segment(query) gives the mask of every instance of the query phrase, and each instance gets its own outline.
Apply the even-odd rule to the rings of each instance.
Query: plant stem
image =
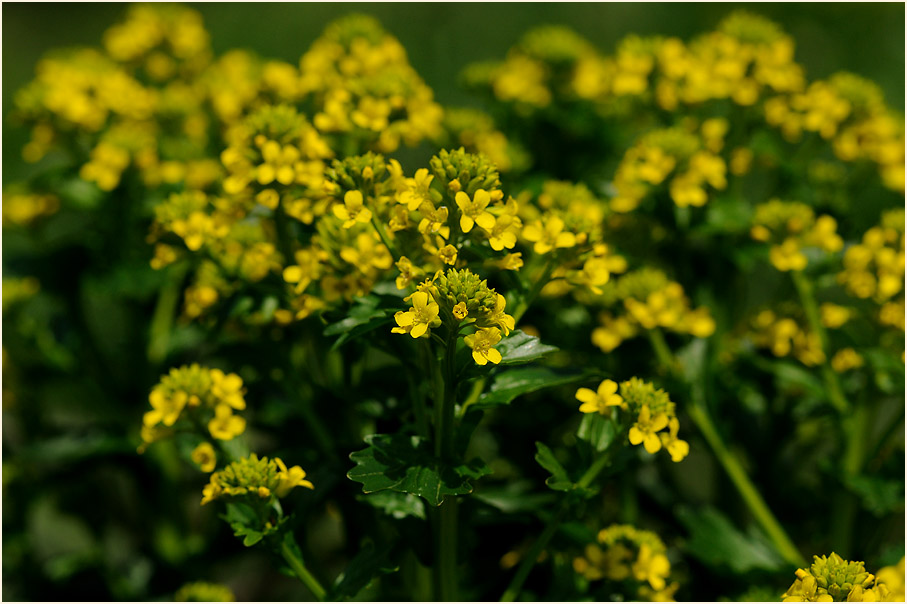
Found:
[[[400,257],[393,243],[390,239],[383,225],[378,220],[374,211],[372,211],[371,222],[379,236],[393,258],[395,262],[399,260]]]
[[[686,409],[749,509],[784,559],[790,563],[801,567],[805,565],[805,561],[752,482],[739,459],[725,445],[706,408],[701,385],[690,384],[692,395],[691,404],[687,405]],[[676,378],[681,379],[673,355],[668,347],[660,330],[656,328],[648,331],[653,348],[661,363],[667,367]]]
[[[521,561],[516,573],[501,598],[500,602],[514,602],[536,562],[539,556],[559,527],[569,507],[567,500],[563,499],[557,512],[550,518],[541,534]]]
[[[569,509],[569,500],[566,495],[562,499],[557,512],[550,518],[541,534],[521,561],[516,573],[507,588],[500,601],[505,602],[514,602],[536,562],[541,552],[547,545],[560,525]],[[610,463],[613,457],[615,439],[604,453],[599,456],[590,466],[577,483],[580,488],[587,488]]]
[[[724,444],[707,411],[699,402],[694,401],[687,409],[688,413],[701,432],[751,512],[770,538],[778,551],[786,561],[801,568],[806,565],[804,559],[773,514],[768,506],[753,484],[739,460]]]
[[[436,601],[457,601],[457,510],[457,500],[453,497],[446,497],[442,502],[436,517],[436,543],[437,557],[434,569],[435,573]],[[447,337],[445,352],[441,365],[442,379],[442,387],[437,389],[436,406],[436,434],[435,451],[437,456],[446,460],[454,459],[454,434],[456,395],[456,385],[455,356],[458,333],[456,328],[451,328]]]
[[[513,314],[514,322],[517,324],[522,317],[534,301],[548,281],[557,264],[553,251],[551,256],[548,260],[541,274],[525,297],[523,298]]]
[[[326,591],[312,574],[308,570],[305,566],[303,560],[295,554],[286,542],[282,543],[280,553],[284,559],[296,575],[308,588],[318,601],[324,601],[326,595]]]
[[[837,375],[829,365],[828,356],[828,337],[824,326],[821,321],[817,304],[813,292],[812,284],[801,271],[791,271],[792,279],[805,312],[811,330],[819,336],[824,358],[821,370],[822,377],[826,387],[826,393],[830,402],[838,412],[843,414],[847,413],[850,407],[844,395]]]

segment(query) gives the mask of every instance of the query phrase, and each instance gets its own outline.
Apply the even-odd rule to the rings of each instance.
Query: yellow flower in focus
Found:
[[[191,456],[192,461],[197,464],[202,471],[206,472],[210,472],[214,470],[216,466],[216,455],[213,446],[207,442],[202,442],[192,451]]]
[[[410,334],[412,338],[418,338],[429,333],[429,327],[438,327],[441,323],[439,316],[439,305],[431,299],[428,293],[421,291],[417,291],[411,297],[413,307],[408,311],[398,311],[395,315],[395,320],[398,326],[392,329],[392,333]]]
[[[545,254],[556,248],[570,248],[576,245],[576,236],[572,233],[564,231],[565,223],[559,216],[551,216],[544,223],[540,220],[525,226],[522,233],[526,240],[534,243],[534,251],[538,254]]]
[[[310,489],[314,489],[314,485],[309,481],[305,480],[306,472],[299,466],[294,466],[288,469],[284,462],[279,458],[273,458],[280,470],[278,474],[279,484],[274,490],[274,494],[278,497],[283,497],[297,486],[302,486]]]
[[[361,223],[367,223],[371,220],[372,214],[370,210],[364,206],[364,201],[362,193],[356,189],[348,192],[344,195],[344,201],[343,205],[335,204],[332,209],[335,216],[344,221],[343,228],[349,228],[358,222]]]
[[[643,444],[644,448],[651,454],[658,452],[662,447],[662,443],[657,432],[668,426],[669,421],[668,416],[664,413],[659,413],[653,417],[648,405],[644,405],[640,411],[637,421],[631,428],[629,432],[629,442],[633,445]]]
[[[620,407],[624,405],[623,398],[617,392],[618,387],[617,383],[609,379],[601,382],[596,392],[586,388],[581,388],[577,390],[575,396],[582,404],[579,408],[579,411],[585,413],[593,413],[597,412],[603,415],[608,415],[612,406]]]
[[[482,228],[489,231],[493,229],[495,224],[495,217],[485,209],[491,201],[491,194],[483,189],[478,189],[472,199],[464,191],[458,191],[455,196],[455,201],[461,212],[460,224],[461,230],[465,233],[470,232],[476,223]]]
[[[489,361],[494,364],[500,363],[502,359],[502,355],[497,349],[493,348],[501,339],[501,334],[499,330],[495,328],[485,328],[479,330],[473,334],[465,336],[464,341],[469,348],[472,349],[472,356],[476,363],[480,365],[486,365]]]

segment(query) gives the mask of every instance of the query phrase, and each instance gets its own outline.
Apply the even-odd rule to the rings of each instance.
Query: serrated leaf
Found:
[[[502,360],[500,364],[505,365],[527,363],[540,358],[549,353],[557,351],[557,347],[544,344],[537,337],[529,335],[519,330],[515,330],[501,340],[495,347],[502,354]]]
[[[746,535],[736,529],[724,515],[712,508],[697,510],[682,507],[677,514],[679,519],[691,534],[686,548],[690,553],[708,565],[715,567],[727,566],[736,573],[743,573],[757,569],[773,571],[787,566],[784,561],[768,542],[751,535]]]
[[[598,413],[585,413],[577,431],[577,437],[587,442],[598,451],[603,451],[607,449],[614,440],[620,434],[621,430],[620,426],[613,418],[604,416]]]
[[[904,482],[900,480],[886,480],[880,476],[850,476],[846,481],[847,487],[860,497],[863,507],[877,517],[881,517],[890,512],[904,508]]]
[[[357,464],[347,475],[351,480],[362,483],[363,493],[372,493],[387,489],[421,496],[432,506],[439,506],[445,495],[464,495],[472,492],[473,487],[469,481],[491,473],[490,469],[478,459],[455,467],[434,456],[430,443],[419,436],[398,435],[372,435],[365,438],[368,448],[350,455],[350,459]]]
[[[383,511],[394,518],[401,519],[411,516],[424,520],[426,517],[424,503],[420,498],[412,494],[393,491],[391,490],[384,490],[363,496],[362,498],[365,502],[374,507]]]
[[[503,404],[508,404],[520,395],[540,390],[544,388],[564,385],[588,379],[589,375],[585,373],[565,372],[543,367],[531,367],[510,369],[497,374],[488,391],[482,394],[479,399],[474,405],[476,409]]]
[[[367,543],[360,551],[347,565],[344,571],[337,579],[328,599],[335,601],[353,599],[377,577],[399,571],[399,566],[389,560],[390,548],[378,551],[372,543]]]
[[[560,463],[556,458],[552,450],[546,445],[540,442],[536,442],[537,452],[535,456],[536,462],[553,475],[546,480],[546,485],[554,490],[563,491],[569,491],[574,488],[574,484],[570,479],[565,468]]]

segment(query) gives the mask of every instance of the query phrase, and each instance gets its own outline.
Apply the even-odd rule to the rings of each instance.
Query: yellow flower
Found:
[[[465,233],[470,232],[475,224],[488,231],[493,230],[495,223],[495,217],[489,212],[486,209],[491,200],[491,195],[483,189],[478,189],[472,199],[464,191],[458,191],[455,197],[455,201],[461,212],[460,224],[461,230]]]
[[[180,391],[175,392],[168,398],[161,389],[156,388],[149,394],[149,401],[153,409],[145,413],[143,419],[144,425],[150,427],[155,425],[161,423],[168,427],[173,425],[179,417],[188,400],[188,396],[186,392]]]
[[[392,329],[392,333],[408,333],[415,339],[427,334],[430,327],[438,327],[441,323],[439,316],[439,305],[431,299],[428,293],[421,291],[417,291],[411,297],[413,307],[408,311],[398,311],[395,315],[395,320],[398,326]]]
[[[676,417],[672,417],[669,421],[668,426],[669,430],[669,434],[660,433],[659,436],[664,447],[668,452],[674,462],[681,462],[689,453],[689,444],[685,441],[677,438],[679,427],[679,421]]]
[[[407,179],[407,188],[395,197],[399,203],[407,205],[408,211],[416,211],[425,202],[431,202],[431,198],[429,188],[434,176],[429,174],[429,170],[425,168],[417,170],[413,179]]]
[[[850,319],[852,314],[850,309],[831,303],[823,303],[820,308],[821,318],[823,325],[828,328],[833,329],[840,327],[846,323]]]
[[[230,440],[244,432],[246,425],[245,419],[239,416],[233,414],[231,408],[226,404],[220,404],[215,407],[215,417],[210,420],[208,426],[209,431],[214,438],[221,440]]]
[[[472,355],[476,363],[480,365],[486,365],[489,361],[494,364],[500,363],[502,359],[501,353],[492,347],[501,340],[501,334],[499,330],[495,328],[486,328],[484,329],[479,329],[476,333],[466,336],[464,340],[467,346],[473,351]]]
[[[191,456],[192,461],[197,464],[202,471],[206,472],[210,472],[214,470],[216,466],[216,455],[213,446],[207,442],[202,442],[192,451]]]
[[[796,239],[788,238],[780,245],[775,245],[770,248],[770,261],[777,270],[782,271],[799,271],[804,269],[808,263],[807,258],[801,251]]]
[[[862,356],[853,349],[848,347],[840,350],[833,356],[830,362],[832,367],[836,372],[841,373],[862,366],[864,363]]]
[[[633,565],[632,569],[635,577],[638,581],[647,581],[655,591],[663,590],[666,584],[665,578],[670,574],[670,562],[664,554],[658,554],[654,553],[650,545],[643,543],[640,547],[637,560]]]
[[[438,257],[446,264],[450,265],[454,265],[456,262],[458,251],[456,247],[449,244],[438,250]]]
[[[412,262],[405,256],[401,256],[399,261],[397,261],[396,265],[401,274],[396,279],[396,283],[397,289],[403,290],[414,280],[418,278],[424,274],[424,271],[412,264]]]
[[[247,406],[243,397],[244,392],[242,379],[238,375],[233,373],[224,375],[224,372],[218,369],[212,369],[210,372],[212,383],[211,390],[215,397],[219,398],[222,402],[237,410],[243,410]]]
[[[503,295],[495,293],[495,306],[487,318],[483,323],[499,327],[505,336],[510,334],[515,327],[515,319],[504,312],[506,305],[506,300]]]
[[[332,210],[335,216],[344,221],[343,228],[351,228],[356,222],[365,223],[370,222],[372,214],[370,210],[364,207],[364,202],[362,193],[356,189],[348,192],[344,195],[344,205],[335,204]]]
[[[465,302],[460,302],[455,305],[452,312],[455,317],[459,320],[465,319],[468,314],[468,310]]]
[[[279,458],[273,458],[280,470],[277,476],[280,482],[274,492],[277,497],[283,497],[291,490],[297,486],[302,486],[310,489],[314,489],[313,483],[305,479],[307,473],[299,466],[294,466],[288,469],[284,462]]]
[[[654,454],[662,448],[662,443],[657,432],[668,426],[669,421],[668,416],[664,413],[659,413],[653,417],[648,405],[643,405],[636,422],[629,432],[629,440],[632,445],[638,445],[642,443],[647,452]]]
[[[534,243],[534,251],[539,254],[544,254],[556,248],[568,248],[576,246],[576,236],[572,233],[564,231],[565,222],[559,216],[552,216],[543,223],[541,219],[525,226],[522,234],[525,239]]]
[[[607,415],[610,411],[610,407],[615,406],[623,406],[623,398],[617,394],[618,385],[613,380],[608,379],[601,382],[596,392],[588,388],[581,388],[576,391],[576,398],[583,403],[578,410],[584,413],[593,413],[597,412],[603,415]]]

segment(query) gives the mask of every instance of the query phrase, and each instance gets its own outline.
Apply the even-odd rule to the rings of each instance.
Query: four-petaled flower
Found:
[[[603,415],[610,414],[610,407],[615,406],[619,407],[624,405],[623,398],[617,394],[618,384],[612,380],[608,379],[601,382],[596,392],[588,388],[581,388],[576,391],[576,398],[583,403],[578,410],[584,413],[593,413],[597,412]]]
[[[370,210],[364,206],[364,201],[362,193],[356,189],[348,192],[344,195],[344,205],[336,204],[332,208],[334,215],[344,221],[343,228],[351,228],[356,222],[367,223],[371,220],[372,214]]]
[[[398,311],[394,317],[398,326],[392,329],[392,333],[408,333],[414,338],[418,338],[428,333],[429,328],[439,326],[441,322],[439,315],[439,306],[426,292],[418,291],[411,295],[413,306],[409,311]]]
[[[493,230],[495,223],[495,217],[485,209],[491,201],[491,194],[483,189],[478,189],[472,199],[464,191],[457,191],[455,198],[455,202],[461,211],[460,226],[463,233],[469,233],[475,224],[488,231]]]
[[[650,409],[648,405],[643,405],[636,422],[629,432],[629,440],[631,444],[638,445],[642,443],[647,452],[654,454],[662,448],[662,443],[657,432],[668,426],[669,421],[668,416],[664,413],[659,413],[653,417]]]
[[[685,441],[677,438],[679,427],[679,420],[675,417],[669,419],[668,427],[669,429],[669,434],[659,433],[662,444],[671,456],[673,462],[681,462],[689,453],[689,444]]]
[[[472,351],[473,358],[478,365],[486,365],[489,361],[494,364],[500,363],[502,359],[501,353],[492,347],[501,340],[501,332],[496,328],[486,328],[484,329],[479,329],[476,333],[465,336],[464,340],[466,344]]]

